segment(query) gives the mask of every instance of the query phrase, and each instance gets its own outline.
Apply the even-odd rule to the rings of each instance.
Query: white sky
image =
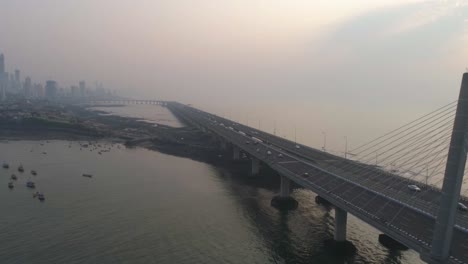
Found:
[[[320,145],[321,129],[340,139],[344,133],[360,142],[457,98],[456,97],[462,73],[468,65],[468,1],[453,1],[341,0],[314,1],[310,0],[95,0],[0,0],[0,52],[5,53],[8,71],[20,68],[23,74],[42,82],[50,78],[55,79],[65,87],[84,79],[91,83],[97,80],[103,82],[106,87],[118,90],[122,94],[138,97],[177,100],[231,116],[241,121],[262,119],[264,124],[271,124],[275,121],[286,130],[293,124],[298,125],[300,138],[311,145]]]

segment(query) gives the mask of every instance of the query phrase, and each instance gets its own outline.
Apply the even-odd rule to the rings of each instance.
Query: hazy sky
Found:
[[[229,116],[243,122],[263,122],[263,127],[270,129],[275,121],[285,135],[291,136],[291,127],[297,125],[299,139],[314,146],[321,145],[321,130],[328,131],[330,139],[341,142],[343,134],[360,142],[456,99],[462,74],[468,66],[468,1],[332,0],[321,1],[305,0],[17,0],[0,0],[0,52],[5,53],[8,71],[18,68],[35,80],[55,79],[65,87],[84,79],[91,83],[97,80],[125,95],[182,101]]]

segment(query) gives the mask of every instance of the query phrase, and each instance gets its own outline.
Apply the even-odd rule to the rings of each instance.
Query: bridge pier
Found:
[[[240,158],[240,148],[234,145],[233,146],[233,159],[235,160],[239,160]]]
[[[271,205],[276,208],[282,210],[287,210],[296,209],[298,205],[298,203],[295,199],[290,196],[290,179],[286,177],[281,175],[281,180],[280,191],[279,195],[274,196],[271,202]]]
[[[251,160],[251,175],[253,176],[259,174],[260,170],[260,160],[254,157],[252,157]]]
[[[222,150],[227,150],[228,146],[227,147],[227,142],[222,139],[220,141],[220,146]]]
[[[335,241],[339,242],[343,242],[346,241],[347,223],[347,212],[339,207],[335,207],[335,228],[334,237]]]
[[[348,256],[356,254],[357,249],[351,242],[346,240],[347,226],[347,215],[348,213],[344,210],[340,208],[335,206],[335,222],[334,239],[326,240],[325,243],[326,249],[331,251],[335,254],[338,254],[344,256]]]

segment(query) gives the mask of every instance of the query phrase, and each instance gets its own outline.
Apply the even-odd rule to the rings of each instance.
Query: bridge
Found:
[[[387,154],[388,162],[397,160],[403,164],[399,170],[373,164],[354,159],[339,157],[262,131],[177,102],[167,102],[166,106],[179,118],[216,138],[222,147],[232,149],[234,159],[239,159],[243,152],[251,161],[251,175],[257,174],[262,166],[268,166],[281,176],[281,184],[279,194],[272,202],[279,204],[291,202],[290,185],[291,180],[304,188],[309,189],[333,205],[335,212],[335,230],[334,239],[337,243],[346,241],[347,213],[353,215],[382,232],[390,240],[399,243],[420,253],[421,258],[428,263],[468,263],[468,212],[461,211],[459,203],[468,204],[466,198],[460,195],[468,147],[468,73],[464,73],[459,99],[404,127],[399,131],[393,132],[363,147],[365,156],[369,156],[372,146]],[[422,168],[422,159],[425,163],[429,178],[429,170],[436,171],[435,163],[443,165],[444,169],[440,179],[443,183],[442,188],[416,180],[421,171],[414,172],[414,168]],[[417,151],[422,158],[414,158],[410,150]],[[447,143],[446,154],[443,148],[437,148]],[[441,132],[448,130],[449,135]]]
[[[167,101],[157,100],[149,100],[129,99],[103,99],[99,100],[95,99],[97,100],[90,100],[86,101],[86,104],[93,105],[124,105],[137,104],[158,105],[165,106],[167,105]]]

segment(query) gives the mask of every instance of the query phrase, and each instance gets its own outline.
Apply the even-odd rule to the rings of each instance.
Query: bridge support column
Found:
[[[280,191],[279,195],[274,196],[271,202],[271,205],[276,208],[281,210],[285,210],[296,209],[298,205],[298,203],[295,199],[290,196],[290,179],[286,177],[281,175],[281,180]]]
[[[251,175],[253,176],[259,174],[260,170],[260,160],[254,157],[252,157],[251,162]]]
[[[347,223],[347,212],[339,207],[335,207],[335,228],[334,237],[335,241],[339,242],[343,242],[346,241]]]
[[[222,150],[227,150],[227,142],[222,139],[220,141],[220,146]]]
[[[334,239],[326,240],[325,243],[326,249],[334,253],[334,254],[338,254],[344,256],[350,256],[356,253],[357,249],[351,242],[346,240],[347,226],[347,212],[340,208],[335,206],[335,222]]]
[[[233,146],[233,159],[235,160],[239,160],[240,158],[240,148],[234,145]]]
[[[286,176],[281,176],[280,194],[281,197],[289,197],[290,195],[290,182],[289,178],[285,177]]]

